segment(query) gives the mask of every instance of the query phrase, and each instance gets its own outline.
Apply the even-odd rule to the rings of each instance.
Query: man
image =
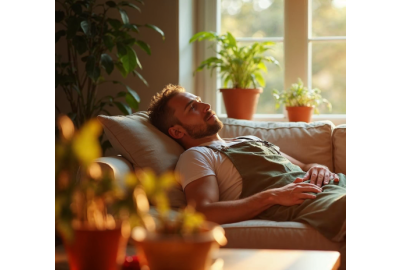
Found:
[[[150,121],[159,129],[182,145],[186,150],[179,158],[176,169],[182,176],[181,183],[188,202],[194,202],[197,211],[202,212],[208,220],[221,224],[237,222],[250,219],[257,218],[279,221],[295,221],[306,222],[318,230],[329,239],[336,241],[341,241],[345,239],[346,180],[344,175],[330,172],[327,167],[317,164],[305,164],[279,151],[279,147],[253,136],[248,136],[231,139],[222,139],[217,132],[224,126],[209,105],[202,102],[200,98],[190,93],[186,93],[181,86],[169,85],[164,88],[162,92],[153,97],[149,110]]]

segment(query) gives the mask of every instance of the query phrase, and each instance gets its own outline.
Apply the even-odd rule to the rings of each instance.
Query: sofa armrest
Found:
[[[125,176],[128,173],[134,170],[132,165],[131,164],[128,160],[121,156],[112,156],[108,157],[102,157],[95,160],[95,162],[99,164],[101,168],[103,173],[111,173],[111,175],[117,183],[117,184],[120,188],[124,188]]]
[[[333,131],[332,136],[333,152],[334,172],[337,173],[341,173],[346,174],[346,124],[345,124],[336,127]]]

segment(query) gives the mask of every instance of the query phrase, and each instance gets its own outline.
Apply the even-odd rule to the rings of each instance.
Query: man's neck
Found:
[[[189,138],[183,142],[183,145],[185,149],[188,149],[192,147],[198,146],[202,144],[211,142],[216,141],[224,141],[219,135],[217,132],[216,134],[198,139],[195,139]]]

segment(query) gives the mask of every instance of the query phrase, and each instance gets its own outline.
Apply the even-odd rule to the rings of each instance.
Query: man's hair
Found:
[[[168,102],[179,93],[185,92],[185,90],[182,86],[176,85],[168,84],[163,90],[152,97],[148,110],[150,121],[153,125],[165,134],[169,136],[168,129],[174,125],[180,123],[178,119],[174,115],[176,109],[168,107]]]

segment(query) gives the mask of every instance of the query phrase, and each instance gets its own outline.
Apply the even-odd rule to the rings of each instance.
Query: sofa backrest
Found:
[[[326,166],[332,171],[334,170],[333,155],[332,132],[334,128],[334,124],[330,121],[320,121],[311,123],[297,122],[260,122],[228,118],[223,120],[224,127],[219,133],[222,138],[229,138],[246,135],[253,135],[270,142],[280,147],[281,151],[304,163],[318,163]]]

